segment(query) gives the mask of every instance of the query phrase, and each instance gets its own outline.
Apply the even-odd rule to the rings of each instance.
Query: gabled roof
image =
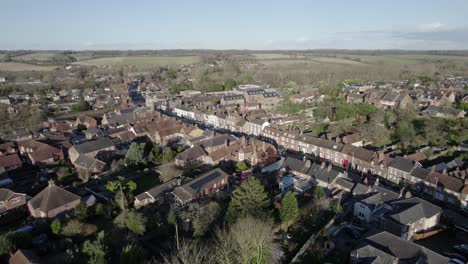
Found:
[[[203,156],[207,154],[206,153],[203,149],[203,148],[197,145],[196,145],[191,148],[187,149],[178,155],[177,155],[176,159],[178,160],[182,160],[187,161],[193,160]]]
[[[19,165],[17,164],[22,164],[22,162],[18,155],[16,154],[11,154],[13,155],[4,156],[0,156],[0,167],[2,167],[6,168],[12,166]]]
[[[412,170],[410,175],[419,179],[424,180],[426,179],[430,172],[430,171],[424,168],[416,168]]]
[[[1,188],[0,191],[0,201],[6,201],[16,193],[10,190],[5,188]]]
[[[38,210],[42,212],[47,213],[52,210],[60,207],[71,202],[82,199],[78,196],[64,189],[59,187],[54,184],[50,184],[48,187],[43,190],[38,194],[32,198],[29,202],[33,209]]]
[[[426,181],[438,186],[439,186],[457,193],[460,193],[464,186],[464,180],[460,179],[450,176],[436,172],[430,172],[426,180]]]
[[[184,191],[189,193],[194,197],[202,190],[206,188],[207,186],[211,186],[222,178],[227,178],[228,176],[224,171],[218,168],[216,168],[205,173],[193,180],[182,186],[181,187]]]
[[[208,139],[199,142],[199,145],[205,149],[209,147],[213,147],[223,145],[227,139],[228,140],[233,143],[236,139],[235,138],[231,136],[226,134],[221,134],[223,135],[218,135]]]
[[[37,255],[31,250],[18,249],[10,258],[9,260],[9,264],[35,264],[40,263],[40,261]]]
[[[283,161],[283,165],[281,165],[285,168],[288,168],[293,171],[299,172],[305,174],[308,172],[310,167],[306,166],[306,162],[301,159],[296,158],[291,156],[286,156],[285,160]]]
[[[420,259],[424,259],[426,264],[433,264],[448,263],[449,258],[443,256],[422,246],[416,244],[389,233],[385,231],[366,237],[366,243],[384,252],[397,258],[399,263],[416,263]]]
[[[423,218],[430,218],[435,215],[441,213],[441,208],[433,204],[419,198],[413,196],[413,198],[396,201],[392,202],[393,210],[389,217],[399,223],[405,225],[413,223]]]
[[[340,172],[335,170],[329,166],[330,167],[326,167],[322,168],[322,166],[318,164],[314,163],[313,163],[307,173],[309,175],[323,182],[330,183],[334,182],[334,181],[340,174]]]
[[[112,147],[114,146],[114,143],[108,138],[99,138],[99,139],[81,144],[77,145],[74,145],[75,149],[81,154],[85,154],[93,152]]]
[[[389,167],[392,167],[409,173],[410,172],[411,172],[414,167],[414,161],[401,157],[397,156],[391,163],[390,161]]]
[[[362,247],[357,249],[350,254],[356,259],[358,259],[360,264],[394,264],[396,258],[393,256],[370,245],[366,245]]]

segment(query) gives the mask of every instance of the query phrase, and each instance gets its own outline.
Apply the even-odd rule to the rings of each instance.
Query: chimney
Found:
[[[246,146],[246,140],[244,135],[241,140],[242,146],[244,149]]]
[[[377,178],[374,183],[374,186],[379,186],[379,178]]]
[[[226,148],[228,147],[230,143],[229,140],[230,139],[225,139],[225,140],[224,144]]]
[[[312,161],[307,159],[305,162],[305,166],[308,168],[310,168],[312,164],[311,162]]]
[[[48,182],[48,186],[55,186],[54,180],[50,179]]]
[[[266,150],[266,145],[265,141],[262,141],[262,151],[265,152]]]
[[[447,168],[444,168],[442,172],[443,175],[446,175],[447,173]]]
[[[325,168],[326,165],[324,161],[323,163],[322,161],[321,166],[322,169]]]
[[[302,159],[304,163],[307,159],[305,155],[304,155]]]
[[[332,166],[331,162],[328,166],[327,171],[331,171],[332,170]]]
[[[435,172],[435,166],[432,166],[430,171],[433,172]]]

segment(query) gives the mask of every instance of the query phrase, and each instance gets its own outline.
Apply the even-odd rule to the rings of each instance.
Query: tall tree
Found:
[[[125,156],[125,160],[126,164],[131,165],[140,165],[144,160],[144,146],[140,144],[133,142],[130,146],[130,147]]]
[[[235,222],[237,218],[246,216],[251,215],[257,217],[266,217],[268,208],[270,205],[270,201],[262,185],[259,180],[254,177],[251,177],[242,182],[242,184],[232,193],[231,198],[227,212],[226,219],[229,222]]]
[[[299,209],[297,201],[295,194],[291,191],[288,191],[284,197],[281,202],[281,209],[280,207],[279,212],[280,218],[282,223],[286,223],[294,219],[299,213]]]
[[[88,256],[88,263],[93,264],[105,264],[107,263],[106,256],[106,252],[107,250],[103,240],[104,240],[104,231],[101,231],[98,235],[97,239],[93,241],[92,242],[88,240],[84,242],[82,252]]]
[[[122,211],[114,220],[114,224],[121,228],[129,230],[132,233],[136,235],[141,235],[145,233],[146,229],[146,225],[147,219],[141,214],[134,211]]]
[[[273,241],[272,222],[266,222],[250,217],[240,219],[227,230],[221,230],[217,232],[217,246],[215,251],[217,254],[217,261],[222,264],[241,263],[253,263],[260,264],[273,263],[277,260],[273,253],[277,246]]]

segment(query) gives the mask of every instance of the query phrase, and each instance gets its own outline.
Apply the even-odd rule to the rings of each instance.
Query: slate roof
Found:
[[[370,245],[366,245],[362,247],[357,249],[351,253],[352,256],[360,262],[357,263],[362,264],[392,264],[396,263],[394,261],[395,257]]]
[[[387,232],[385,231],[366,237],[366,243],[386,253],[395,257],[399,260],[398,263],[415,263],[421,258],[425,259],[427,264],[435,264],[448,263],[449,258],[443,256],[422,246],[418,245],[414,243],[403,239]]]
[[[77,151],[81,154],[85,154],[93,152],[112,147],[115,144],[108,138],[99,138],[99,139],[74,146]]]
[[[309,171],[309,167],[307,167],[305,162],[301,159],[296,158],[291,156],[286,156],[285,160],[283,161],[283,165],[281,165],[285,168],[289,168],[290,170],[299,172],[305,174]]]
[[[410,173],[414,166],[414,162],[412,160],[397,156],[392,162],[390,162],[389,166],[397,169],[403,171]]]
[[[205,173],[193,180],[182,186],[180,187],[193,196],[194,197],[202,190],[208,186],[211,186],[222,178],[226,177],[227,178],[228,176],[224,171],[218,168],[216,168]]]
[[[424,168],[416,168],[414,169],[413,169],[410,175],[419,179],[424,180],[426,179],[430,172],[430,171]]]
[[[442,212],[441,208],[437,206],[419,198],[413,196],[413,198],[396,201],[391,203],[393,208],[394,208],[392,212],[389,217],[399,223],[405,225],[413,223],[423,218],[430,218],[435,215]]]
[[[200,146],[206,149],[206,148],[210,147],[219,146],[224,144],[226,140],[230,140],[228,141],[232,142],[236,140],[235,138],[231,136],[226,134],[222,134],[222,135],[215,136],[215,137],[204,140],[199,143]]]
[[[340,178],[336,179],[335,184],[341,186],[343,188],[347,189],[352,190],[353,186],[354,188],[354,183],[349,180],[345,179],[346,178],[338,177]]]
[[[333,169],[332,168],[330,169],[327,167],[322,168],[319,164],[313,163],[307,173],[309,175],[323,182],[329,183],[329,184],[333,182],[340,174],[340,172]]]
[[[51,184],[35,196],[29,201],[33,209],[37,209],[45,213],[49,212],[49,211],[60,207],[71,202],[82,199],[78,196],[68,191],[53,184]]]
[[[176,159],[178,160],[182,160],[187,161],[193,160],[203,156],[207,154],[206,153],[203,148],[197,145],[196,145],[191,148],[187,149],[178,155],[177,155]]]
[[[430,172],[426,180],[427,181],[435,185],[440,186],[447,189],[455,192],[460,193],[464,186],[464,180],[460,179],[450,176],[436,172]]]
[[[16,165],[21,164],[23,163],[17,154],[11,154],[13,155],[1,156],[0,157],[0,167],[4,167],[5,168]]]

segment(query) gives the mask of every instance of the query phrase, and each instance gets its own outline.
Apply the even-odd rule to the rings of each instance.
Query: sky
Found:
[[[264,50],[287,49],[391,49],[436,50],[468,49],[468,0],[330,0],[326,1],[302,0],[268,0],[165,0],[136,0],[132,1],[114,0],[2,0],[0,20],[0,49],[78,50],[199,49],[247,49]]]

